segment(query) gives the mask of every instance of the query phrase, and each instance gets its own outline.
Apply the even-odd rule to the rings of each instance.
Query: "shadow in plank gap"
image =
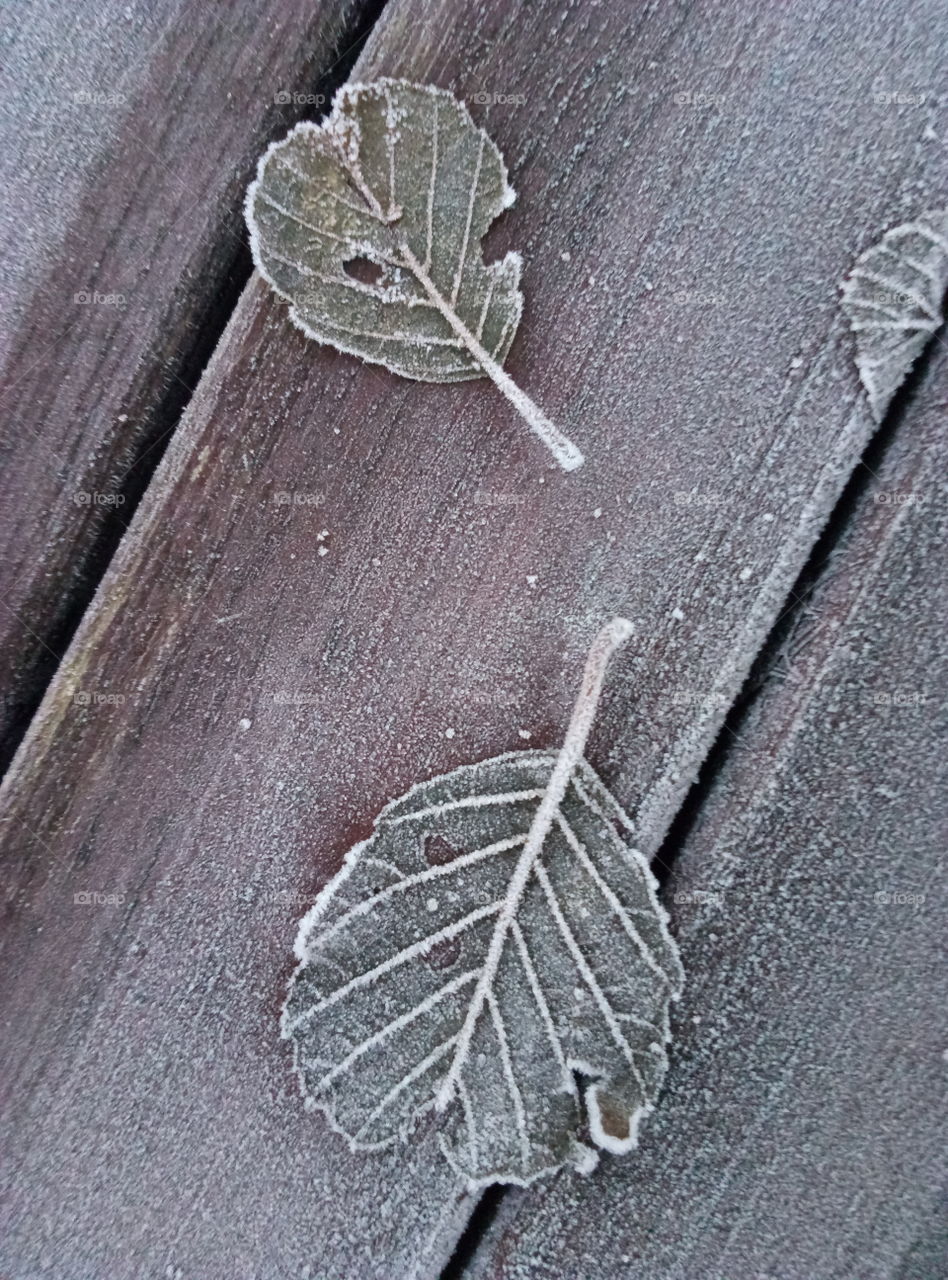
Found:
[[[891,494],[879,479],[879,472],[890,449],[906,433],[911,436],[913,414],[923,390],[930,400],[930,382],[945,363],[944,325],[920,356],[889,404],[886,414],[868,444],[786,600],[697,776],[655,857],[653,869],[660,884],[665,884],[709,793],[729,756],[741,739],[743,727],[757,699],[772,680],[800,681],[796,654],[811,630],[811,602],[814,593],[833,571],[834,557],[855,533],[860,512],[869,501],[882,505],[902,505],[919,500],[912,494]],[[943,400],[948,408],[948,385]]]

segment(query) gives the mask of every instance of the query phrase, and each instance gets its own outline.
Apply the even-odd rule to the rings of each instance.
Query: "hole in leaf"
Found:
[[[365,256],[358,256],[344,262],[343,266],[345,273],[355,280],[367,286],[380,286],[384,275],[383,268]]]
[[[438,970],[445,970],[456,964],[461,952],[461,940],[456,937],[441,940],[432,945],[425,954],[425,959],[431,968]]]
[[[453,847],[442,835],[434,834],[426,837],[424,844],[424,855],[429,865],[434,866],[446,865],[456,859],[462,851]]]

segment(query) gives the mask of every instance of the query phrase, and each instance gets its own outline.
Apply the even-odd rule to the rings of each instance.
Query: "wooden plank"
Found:
[[[638,817],[642,847],[654,849],[871,429],[836,308],[836,283],[859,249],[945,187],[944,151],[919,144],[920,116],[877,108],[852,80],[854,66],[885,65],[894,82],[939,86],[941,10],[928,3],[824,11],[809,24],[781,5],[643,10],[634,21],[613,8],[456,7],[445,3],[391,5],[357,69],[431,79],[462,94],[526,98],[475,110],[503,147],[522,198],[491,243],[525,250],[528,311],[509,369],[590,459],[571,477],[555,472],[489,385],[412,385],[306,342],[258,281],[250,285],[7,781],[5,821],[22,845],[3,870],[11,904],[6,959],[3,1129],[17,1195],[0,1261],[21,1275],[51,1256],[62,1269],[134,1276],[148,1257],[199,1275],[434,1276],[467,1209],[425,1125],[403,1150],[357,1157],[300,1105],[275,1028],[296,918],[385,802],[417,779],[507,749],[559,740],[586,644],[606,613],[627,612],[639,633],[616,667],[590,751],[590,760]],[[694,94],[724,95],[732,110],[695,104]],[[701,708],[677,695],[698,688],[713,694]],[[75,894],[121,895],[123,902],[75,902]]]
[[[39,0],[21,8],[5,46],[0,187],[5,267],[0,293],[4,322],[0,339],[4,463],[0,475],[0,667],[6,673],[0,715],[0,761],[5,763],[114,547],[246,277],[248,266],[239,202],[261,147],[311,107],[292,101],[292,94],[328,88],[318,78],[344,53],[366,4],[342,0],[316,6],[302,0],[272,0],[248,6],[207,6],[184,0],[132,4],[119,0],[92,5]]]
[[[735,739],[665,888],[688,979],[674,1024],[673,1059],[666,1089],[638,1152],[584,1182],[568,1177],[512,1199],[466,1273],[470,1280],[535,1280],[556,1275],[653,1280],[818,1280],[930,1280],[948,1273],[948,1245],[944,1233],[946,1149],[944,942],[948,925],[944,857],[946,822],[945,626],[948,590],[937,574],[946,538],[944,412],[948,359],[943,351],[855,513],[850,530]]]

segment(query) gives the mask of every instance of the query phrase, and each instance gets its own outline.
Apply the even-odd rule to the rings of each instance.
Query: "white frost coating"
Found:
[[[522,314],[521,255],[511,252],[501,261],[485,265],[476,249],[492,221],[515,201],[497,145],[471,119],[466,107],[447,91],[387,77],[369,84],[349,84],[338,92],[328,119],[319,126],[304,121],[264,153],[246,197],[245,211],[254,263],[277,293],[292,303],[290,317],[308,336],[412,378],[447,382],[488,375],[567,472],[582,465],[583,456],[502,368]],[[375,265],[379,277],[369,284],[347,272],[346,266],[361,258]],[[444,151],[451,154],[451,174],[439,173]]]
[[[381,811],[372,837],[351,849],[342,868],[301,922],[295,949],[299,963],[283,1013],[282,1034],[294,1041],[295,1063],[307,1102],[322,1109],[354,1148],[376,1148],[406,1136],[418,1114],[436,1108],[440,1146],[449,1162],[472,1186],[504,1181],[525,1185],[567,1163],[586,1173],[595,1165],[595,1151],[578,1139],[584,1099],[594,1144],[617,1153],[634,1147],[639,1119],[650,1110],[665,1070],[669,1001],[679,994],[682,972],[648,866],[619,834],[630,822],[582,757],[610,656],[631,634],[631,625],[618,618],[601,630],[590,652],[576,705],[560,752],[516,751],[419,784]],[[586,1078],[581,1094],[574,1073]]]
[[[857,337],[857,366],[877,423],[882,420],[895,393],[931,337],[943,323],[943,303],[948,283],[948,210],[934,210],[888,231],[879,243],[863,254],[842,286],[842,306]]]

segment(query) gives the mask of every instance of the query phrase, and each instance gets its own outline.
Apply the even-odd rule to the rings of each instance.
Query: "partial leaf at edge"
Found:
[[[932,210],[886,232],[881,241],[862,254],[842,286],[842,305],[857,339],[856,363],[876,422],[881,422],[892,400],[919,355],[943,321],[943,303],[948,283],[948,210]]]

